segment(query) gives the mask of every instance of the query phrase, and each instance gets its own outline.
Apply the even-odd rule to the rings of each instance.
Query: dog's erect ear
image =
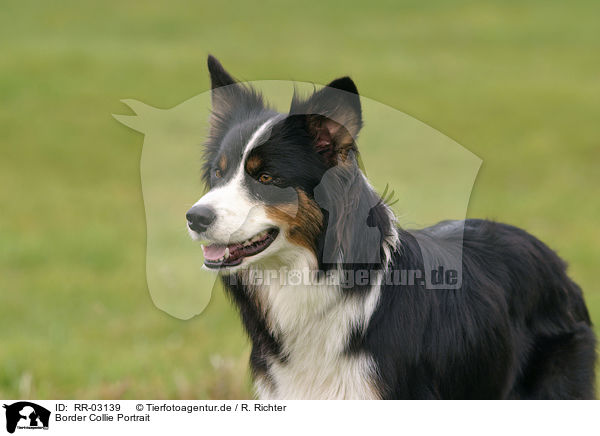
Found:
[[[357,88],[352,80],[348,76],[334,80],[322,89],[314,93],[307,100],[300,100],[295,94],[290,109],[290,115],[305,115],[307,128],[314,139],[315,148],[324,158],[329,165],[334,166],[340,156],[344,161],[348,151],[356,148],[355,140],[362,126],[362,115],[360,99]]]
[[[227,72],[219,61],[213,56],[209,54],[207,61],[211,82],[211,88],[213,89],[234,84],[236,82],[234,78]]]
[[[209,55],[207,61],[211,82],[211,92],[212,108],[210,120],[209,138],[205,145],[204,164],[204,179],[208,186],[210,179],[210,170],[213,160],[217,156],[222,139],[231,126],[234,120],[244,120],[252,113],[266,110],[261,95],[250,86],[237,81],[227,72],[216,58]]]
[[[225,119],[236,109],[249,109],[263,106],[262,98],[258,93],[248,86],[238,82],[227,72],[219,61],[214,56],[209,55],[207,61],[211,81],[213,114],[221,120]]]

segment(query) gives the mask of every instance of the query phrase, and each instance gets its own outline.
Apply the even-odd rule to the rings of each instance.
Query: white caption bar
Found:
[[[440,402],[380,401],[376,402],[352,401],[174,401],[166,400],[82,401],[3,400],[4,412],[1,420],[2,429],[20,436],[35,435],[105,435],[114,432],[118,434],[165,435],[170,433],[263,435],[276,434],[306,434],[310,432],[352,435],[400,433],[408,435],[419,434],[462,435],[501,435],[542,434],[546,435],[585,434],[597,428],[598,401],[576,402],[557,401],[549,402],[451,401]]]

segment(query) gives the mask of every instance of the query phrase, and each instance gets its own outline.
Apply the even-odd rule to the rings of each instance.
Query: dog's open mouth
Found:
[[[216,269],[237,266],[246,258],[257,254],[265,250],[277,237],[279,230],[272,228],[259,233],[253,237],[245,241],[226,245],[222,244],[214,244],[203,246],[204,263],[207,267]]]

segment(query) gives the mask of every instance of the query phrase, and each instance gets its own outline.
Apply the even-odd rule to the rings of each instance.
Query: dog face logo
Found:
[[[6,428],[9,433],[14,433],[17,428],[22,429],[48,429],[50,416],[51,412],[43,407],[31,402],[21,401],[8,405],[2,405],[6,410]]]

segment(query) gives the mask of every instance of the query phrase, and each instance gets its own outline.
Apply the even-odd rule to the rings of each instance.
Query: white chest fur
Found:
[[[284,284],[272,282],[267,286],[256,287],[255,291],[270,328],[281,344],[283,352],[287,357],[284,363],[275,358],[270,359],[268,376],[271,382],[260,378],[255,381],[257,393],[260,399],[374,399],[378,398],[374,380],[375,364],[371,356],[364,354],[348,353],[347,348],[352,331],[356,328],[365,328],[377,304],[379,297],[379,286],[374,286],[366,296],[346,296],[338,286],[326,283],[316,283]]]

